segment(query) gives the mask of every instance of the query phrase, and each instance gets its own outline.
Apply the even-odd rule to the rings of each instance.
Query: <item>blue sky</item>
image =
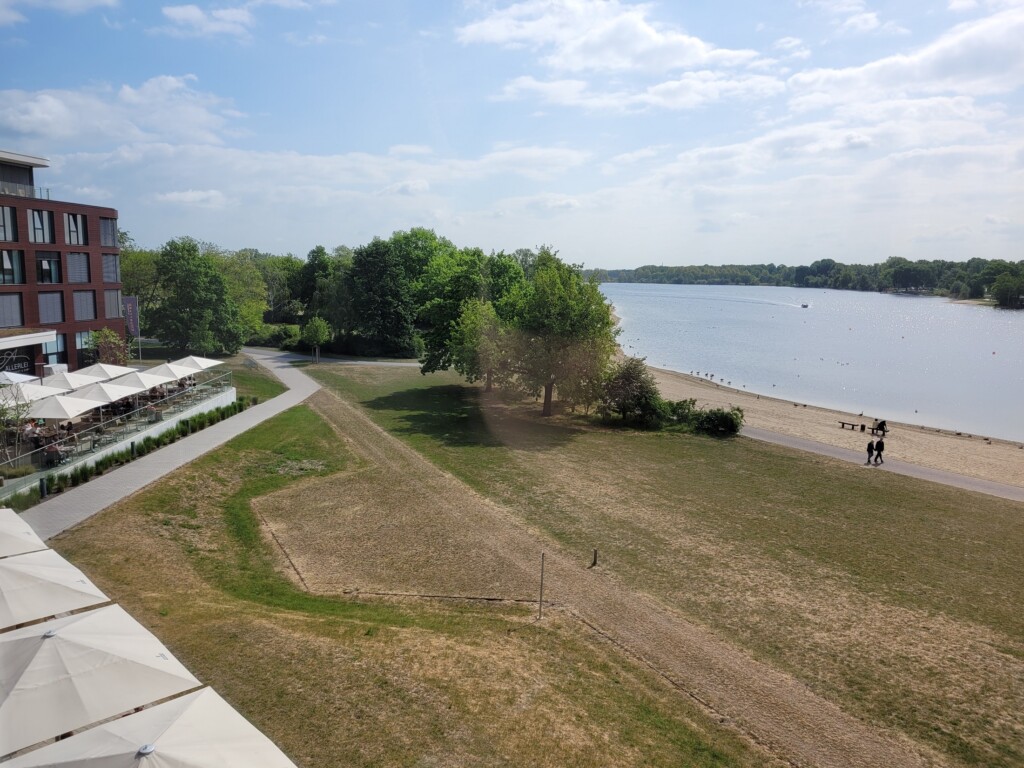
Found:
[[[186,234],[232,249],[245,247],[303,256],[314,246],[358,245],[398,229],[427,226],[459,244],[497,251],[548,244],[573,263],[612,268],[646,264],[807,263],[819,258],[870,264],[897,255],[909,258],[1024,258],[1024,0],[806,0],[631,3],[624,0],[526,0],[519,2],[416,0],[260,0],[174,5],[128,0],[0,0],[0,149],[45,157],[52,163],[36,177],[56,198],[113,206],[122,225],[146,248]]]

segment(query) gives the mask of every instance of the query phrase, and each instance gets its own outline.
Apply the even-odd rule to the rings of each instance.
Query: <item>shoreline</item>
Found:
[[[649,366],[663,397],[670,400],[695,399],[700,407],[739,407],[744,410],[744,425],[864,453],[871,432],[840,428],[839,421],[865,424],[869,429],[874,418],[748,392],[677,371]],[[886,447],[885,456],[909,463],[988,481],[1024,487],[1024,444],[1007,440],[900,422],[887,419],[889,430],[885,437]]]

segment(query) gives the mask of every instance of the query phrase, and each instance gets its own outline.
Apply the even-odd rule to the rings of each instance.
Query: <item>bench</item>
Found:
[[[864,426],[860,424],[839,420],[842,430],[848,427],[852,430],[856,430],[859,426],[863,432]]]

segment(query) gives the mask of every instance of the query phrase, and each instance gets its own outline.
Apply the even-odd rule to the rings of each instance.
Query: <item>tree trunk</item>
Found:
[[[485,387],[484,392],[488,393],[492,391],[492,371],[487,369],[485,376]]]
[[[542,412],[542,416],[552,416],[552,397],[554,384],[554,380],[550,380],[544,387],[544,403]]]

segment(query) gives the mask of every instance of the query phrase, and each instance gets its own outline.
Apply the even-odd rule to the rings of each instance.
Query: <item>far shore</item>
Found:
[[[862,416],[751,393],[682,373],[651,367],[663,397],[670,400],[695,399],[700,407],[724,407],[738,406],[743,409],[746,425],[865,453],[871,432],[840,428],[840,421],[872,426],[874,414]],[[920,425],[911,425],[887,420],[889,431],[885,438],[885,457],[989,481],[1024,487],[1024,450],[1021,443],[953,432]]]

